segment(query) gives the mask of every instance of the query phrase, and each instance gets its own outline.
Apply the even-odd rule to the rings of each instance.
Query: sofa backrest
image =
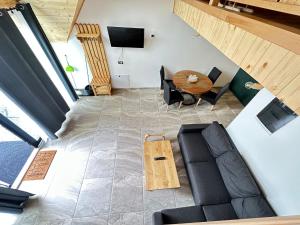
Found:
[[[231,203],[235,210],[238,217],[241,218],[249,218],[274,216],[275,214],[263,196],[256,182],[249,169],[234,145],[224,127],[217,122],[215,122],[202,131],[202,135],[208,144],[210,152],[215,159],[222,178],[227,189],[232,199]]]
[[[252,175],[244,161],[240,155],[231,141],[224,128],[218,122],[214,122],[201,132],[203,136],[207,142],[210,148],[211,154],[215,157],[217,165],[219,169],[224,182],[227,189],[232,199],[233,198],[239,198],[252,197],[262,195]]]

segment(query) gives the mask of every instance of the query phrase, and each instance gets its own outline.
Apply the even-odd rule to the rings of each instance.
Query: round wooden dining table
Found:
[[[209,91],[212,89],[213,85],[212,81],[207,76],[195,71],[189,70],[184,70],[176,73],[173,77],[173,82],[177,89],[181,90],[183,95],[189,95],[191,99],[191,101],[186,101],[182,104],[186,105],[190,105],[195,104],[197,100],[196,101],[195,95],[200,95]],[[191,75],[195,75],[198,77],[198,81],[194,83],[189,82],[187,78]]]
[[[177,88],[187,93],[194,95],[199,95],[207,92],[211,90],[213,86],[213,84],[211,80],[207,76],[195,71],[189,70],[184,70],[176,73],[173,77],[173,82]],[[190,83],[187,78],[191,75],[195,75],[198,77],[198,81],[194,83]]]

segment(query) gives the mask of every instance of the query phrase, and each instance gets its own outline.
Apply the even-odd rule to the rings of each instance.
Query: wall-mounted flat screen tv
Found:
[[[287,106],[281,102],[280,102],[278,98],[275,98],[272,102],[265,107],[257,116],[264,126],[272,133],[276,132],[279,129],[297,117],[296,113],[295,113]]]
[[[111,45],[112,47],[131,48],[144,48],[144,29],[140,28],[136,28],[116,27],[108,26],[108,32],[110,40]]]

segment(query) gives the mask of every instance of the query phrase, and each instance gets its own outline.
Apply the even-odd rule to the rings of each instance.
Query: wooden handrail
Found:
[[[191,223],[181,224],[176,224],[179,225],[299,225],[300,223],[300,216],[287,216],[283,217],[275,217],[261,218],[249,219],[229,220],[222,221],[206,222]]]

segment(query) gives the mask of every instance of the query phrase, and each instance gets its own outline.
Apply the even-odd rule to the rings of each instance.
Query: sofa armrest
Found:
[[[155,225],[164,225],[163,222],[163,217],[161,212],[155,212],[152,217],[152,224]]]
[[[179,135],[181,133],[191,133],[200,132],[204,129],[210,125],[211,124],[189,124],[185,125],[182,125],[179,131]]]

